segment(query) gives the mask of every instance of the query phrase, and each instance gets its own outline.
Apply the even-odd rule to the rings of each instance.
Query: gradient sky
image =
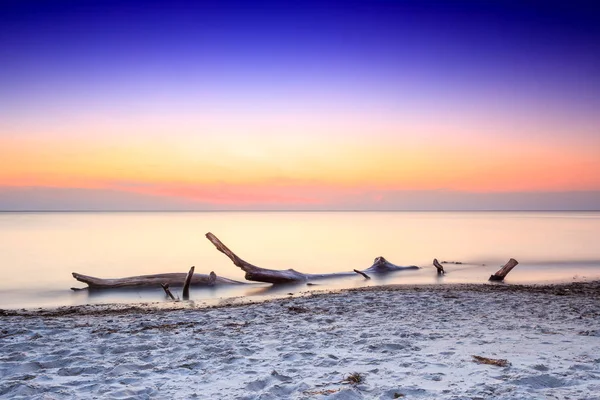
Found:
[[[593,2],[489,1],[240,2],[3,0],[0,4],[0,210],[128,209],[600,209],[600,14]]]

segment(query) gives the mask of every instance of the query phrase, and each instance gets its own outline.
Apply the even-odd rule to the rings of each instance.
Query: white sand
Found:
[[[600,399],[600,285],[595,284],[582,290],[559,288],[532,292],[522,288],[478,286],[453,286],[391,290],[367,290],[324,295],[311,295],[259,304],[208,309],[159,310],[141,309],[112,310],[107,314],[99,307],[81,307],[43,315],[33,312],[0,316],[0,398],[111,398],[310,399],[378,399]],[[512,365],[501,367],[474,363],[472,355],[508,360]],[[342,382],[352,373],[360,373],[365,382],[354,385]]]

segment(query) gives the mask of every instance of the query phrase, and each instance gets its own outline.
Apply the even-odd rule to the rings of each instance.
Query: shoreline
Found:
[[[568,283],[510,284],[504,282],[424,284],[394,284],[341,289],[312,290],[301,292],[296,292],[287,296],[283,296],[268,298],[245,297],[241,296],[221,299],[218,304],[208,304],[204,301],[200,303],[193,300],[185,301],[181,300],[173,301],[130,303],[103,303],[53,307],[42,307],[11,309],[0,309],[0,316],[11,317],[15,316],[32,317],[36,316],[47,317],[60,317],[68,315],[80,315],[84,316],[105,314],[156,313],[186,310],[195,310],[238,307],[284,301],[296,298],[316,297],[335,295],[349,295],[360,292],[419,292],[423,291],[442,292],[482,292],[487,293],[520,292],[555,295],[560,296],[586,296],[600,299],[600,279],[590,281],[576,281]]]

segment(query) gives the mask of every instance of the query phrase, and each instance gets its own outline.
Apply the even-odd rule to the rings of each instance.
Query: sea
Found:
[[[254,212],[212,212],[0,212],[0,309],[29,309],[104,303],[136,304],[141,303],[168,303],[162,288],[90,291],[70,289],[87,287],[72,277],[72,272],[104,278],[113,278],[169,272],[186,272],[194,265],[196,273],[209,274],[212,270],[219,276],[244,281],[244,273],[206,239],[205,234],[210,231],[240,257],[257,266],[273,269],[294,269],[301,272],[318,273],[349,271],[369,268],[376,257],[382,256],[395,265],[419,265],[419,270],[401,271],[368,280],[359,275],[290,286],[275,286],[258,283],[234,286],[192,289],[189,302],[197,304],[213,304],[237,298],[257,299],[306,293],[317,290],[334,290],[376,285],[415,284],[486,283],[489,277],[512,257],[520,263],[507,277],[503,284],[537,284],[600,280],[600,212]],[[446,275],[439,277],[432,264],[434,258],[445,262]],[[174,295],[181,297],[180,288],[173,288]]]

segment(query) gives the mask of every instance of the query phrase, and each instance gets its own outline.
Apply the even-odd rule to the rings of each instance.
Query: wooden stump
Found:
[[[434,267],[436,267],[438,276],[439,275],[441,275],[445,274],[445,272],[443,266],[439,263],[437,259],[434,259],[433,262]]]
[[[489,281],[503,281],[504,279],[507,275],[518,263],[515,259],[511,258],[503,267],[494,274],[490,276]]]
[[[188,300],[189,298],[189,289],[192,277],[194,273],[195,268],[196,267],[192,266],[189,271],[186,277],[183,288],[183,293],[182,295],[184,300]]]
[[[211,271],[209,275],[209,280],[207,284],[209,286],[214,286],[217,279],[217,276],[215,272],[213,271]]]

